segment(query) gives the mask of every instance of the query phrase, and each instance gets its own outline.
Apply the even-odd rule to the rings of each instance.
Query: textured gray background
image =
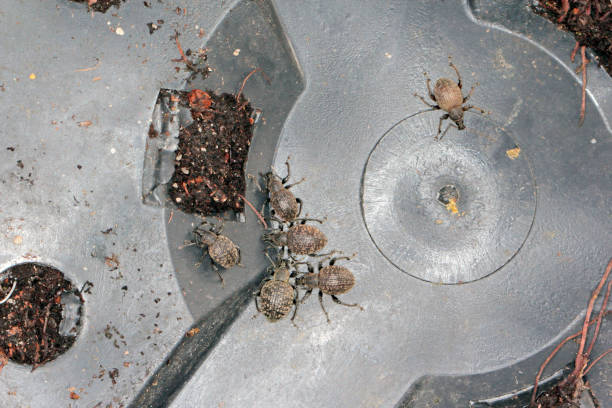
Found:
[[[342,308],[326,299],[332,323],[328,325],[314,298],[299,310],[297,331],[288,320],[271,325],[256,313],[252,302],[233,324],[173,401],[172,407],[313,406],[394,407],[421,376],[453,375],[462,376],[504,369],[525,360],[559,340],[580,321],[587,298],[610,256],[610,188],[612,92],[608,75],[590,63],[586,124],[577,128],[580,85],[567,56],[573,47],[572,37],[528,14],[523,2],[499,1],[495,7],[457,1],[277,1],[273,3],[302,69],[306,86],[282,129],[275,164],[280,170],[287,155],[292,154],[294,174],[309,180],[295,188],[310,215],[329,217],[323,228],[334,248],[360,254],[350,265],[358,284],[343,300],[361,302],[365,312]],[[184,301],[180,291],[189,289],[189,280],[178,280],[168,247],[177,244],[171,233],[166,240],[167,212],[141,204],[142,169],[148,125],[160,87],[183,89],[184,74],[174,72],[176,48],[170,37],[178,28],[184,48],[202,46],[236,2],[152,1],[152,10],[133,0],[104,14],[87,14],[83,6],[63,0],[0,0],[2,62],[0,68],[2,133],[0,185],[0,265],[6,267],[32,258],[57,266],[80,287],[87,279],[95,283],[91,295],[86,295],[84,326],[74,347],[61,358],[34,371],[11,363],[1,373],[0,402],[8,407],[120,405],[130,403],[195,320],[197,300]],[[473,103],[492,111],[492,119],[512,132],[534,167],[538,198],[535,223],[523,248],[509,264],[489,277],[464,285],[435,285],[412,278],[387,262],[370,240],[361,215],[361,179],[368,155],[382,135],[400,120],[423,107],[411,94],[424,92],[423,70],[435,78],[452,74],[446,63],[450,53],[468,85],[479,80]],[[521,388],[534,379],[534,371],[500,379],[481,399]],[[120,258],[120,271],[110,272],[103,259],[114,253]],[[107,325],[115,326],[124,338],[107,339],[102,332]],[[163,28],[150,36],[146,23],[164,18]],[[113,387],[107,371],[119,367],[120,376]],[[82,397],[77,402],[69,399],[70,386]],[[96,57],[101,61],[96,70],[81,72],[75,70],[96,65]],[[173,12],[176,6],[187,8],[186,17]],[[92,120],[90,128],[79,127],[77,121]],[[119,25],[126,32],[122,37],[111,31]],[[113,226],[115,234],[99,233]],[[196,37],[201,26],[207,36]],[[570,361],[557,361],[557,369]],[[154,383],[144,390],[154,392]]]

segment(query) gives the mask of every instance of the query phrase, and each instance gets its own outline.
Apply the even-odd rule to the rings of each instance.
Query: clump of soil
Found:
[[[240,196],[245,194],[245,168],[253,132],[252,107],[245,98],[226,93],[218,96],[211,91],[205,92],[197,89],[190,92],[176,92],[180,100],[179,104],[189,106],[194,122],[179,130],[179,144],[176,153],[175,170],[170,183],[170,196],[176,205],[184,212],[208,215],[231,210],[242,213],[244,204]]]
[[[534,405],[539,408],[574,408],[580,406],[579,402],[581,393],[588,388],[580,380],[580,383],[567,383],[555,386],[550,391],[544,392],[538,396]]]
[[[54,359],[70,348],[76,339],[76,335],[61,335],[60,330],[64,306],[61,302],[61,295],[69,291],[80,297],[78,290],[74,290],[71,283],[65,279],[63,273],[53,267],[30,263],[15,266],[9,269],[7,274],[0,283],[0,289],[3,295],[8,294],[14,281],[17,281],[15,289],[9,300],[0,305],[0,359],[6,360],[8,358],[15,362],[33,365],[34,368]]]
[[[71,0],[80,3],[87,3],[89,8],[95,11],[105,13],[112,5],[118,8],[123,0]]]
[[[570,0],[538,0],[533,8],[536,13],[544,16],[567,31],[572,32],[579,44],[593,49],[599,58],[599,62],[612,76],[612,3],[606,0],[590,0],[586,1]],[[568,6],[566,11],[563,6],[565,2]]]

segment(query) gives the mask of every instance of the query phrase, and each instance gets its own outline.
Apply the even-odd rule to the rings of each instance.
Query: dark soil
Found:
[[[580,406],[580,402],[579,402],[581,394],[586,389],[581,380],[579,384],[574,382],[567,383],[553,387],[551,390],[544,392],[537,397],[535,406],[539,408],[575,408]]]
[[[63,273],[52,267],[37,264],[29,263],[15,266],[9,269],[5,277],[0,283],[0,289],[3,297],[8,294],[14,280],[17,279],[17,285],[10,299],[0,306],[0,356],[18,363],[29,364],[36,367],[54,359],[71,347],[76,338],[76,334],[67,336],[60,334],[59,329],[62,318],[63,305],[61,301],[61,295],[69,291],[80,297],[78,290],[74,290],[71,283],[64,279]]]
[[[126,0],[98,0],[88,7],[93,10],[104,13],[112,6],[119,7],[121,3]],[[89,4],[89,0],[71,0],[76,2]]]
[[[612,77],[612,4],[607,0],[569,0],[569,10],[566,16],[559,22],[560,17],[563,15],[562,6],[562,0],[537,0],[533,8],[536,13],[542,15],[552,21],[553,23],[558,24],[565,30],[573,33],[578,43],[593,49],[599,60],[599,64],[604,67]]]
[[[170,195],[175,204],[184,212],[205,215],[215,214],[229,210],[242,213],[244,204],[239,195],[245,195],[245,168],[253,132],[253,121],[250,116],[252,111],[250,104],[242,96],[238,104],[234,95],[226,93],[217,96],[211,91],[206,92],[195,90],[191,92],[175,92],[180,98],[180,104],[190,107],[193,122],[179,131],[179,145],[176,153],[175,170],[170,183]]]

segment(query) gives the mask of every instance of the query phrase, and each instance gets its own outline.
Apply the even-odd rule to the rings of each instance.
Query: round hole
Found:
[[[1,274],[0,287],[0,300],[8,298],[4,303],[0,304],[0,353],[5,354],[1,358],[7,358],[17,363],[31,365],[36,367],[53,360],[68,350],[74,343],[80,327],[83,300],[80,293],[64,275],[61,271],[50,266],[34,263],[25,263],[10,267]]]
[[[457,202],[459,198],[459,192],[456,186],[450,184],[442,187],[438,192],[437,197],[437,201],[443,205],[447,205],[453,202]]]

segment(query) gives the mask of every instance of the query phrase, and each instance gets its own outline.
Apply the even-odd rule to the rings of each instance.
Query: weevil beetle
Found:
[[[310,219],[301,219],[301,223],[296,225],[290,225],[287,231],[283,230],[283,225],[279,223],[279,229],[270,231],[263,234],[263,240],[272,245],[278,247],[288,247],[289,254],[306,255],[313,254],[318,252],[326,246],[327,242],[327,237],[317,228],[313,226],[304,224],[306,221],[311,220],[322,222],[320,220]]]
[[[226,269],[230,268],[240,263],[241,257],[240,248],[227,237],[221,234],[223,228],[223,224],[212,225],[205,220],[203,223],[194,229],[194,234],[195,238],[194,242],[199,248],[208,248],[208,254],[211,260],[211,264],[213,268],[217,273],[223,284],[224,280],[215,264],[219,265]],[[205,224],[210,226],[204,229]]]
[[[323,304],[323,294],[330,295],[332,299],[335,303],[349,307],[357,307],[364,310],[358,303],[350,304],[342,302],[337,296],[348,292],[355,286],[355,279],[353,273],[346,267],[335,265],[335,262],[339,260],[351,260],[355,255],[351,256],[335,257],[328,261],[328,266],[323,266],[324,261],[319,262],[317,272],[314,271],[314,267],[310,263],[306,263],[309,272],[296,276],[295,283],[297,287],[306,288],[306,291],[299,303],[303,303],[311,294],[314,289],[319,289],[318,294],[320,306],[324,312],[329,324],[330,321],[329,316]]]
[[[430,85],[431,80],[425,72],[426,84],[429,96],[436,104],[431,104],[422,97],[416,93],[414,95],[433,110],[442,110],[448,113],[440,117],[437,135],[435,136],[434,140],[441,140],[452,125],[460,130],[465,130],[464,117],[464,112],[473,109],[478,111],[483,114],[487,111],[472,105],[464,105],[471,97],[478,83],[474,84],[466,97],[462,93],[462,82],[460,74],[458,70],[449,57],[449,66],[455,70],[457,77],[457,82],[447,78],[441,78],[436,81],[433,92]],[[442,134],[441,132],[442,124],[446,119],[451,119],[454,123],[449,124]]]
[[[266,189],[268,190],[269,196],[266,202],[269,203],[271,216],[275,216],[285,222],[290,222],[296,219],[300,215],[302,208],[302,200],[295,197],[290,188],[304,181],[304,178],[293,184],[287,184],[290,177],[290,167],[289,162],[290,156],[285,163],[287,168],[287,176],[281,179],[278,175],[271,171],[263,175],[265,182]]]
[[[255,303],[257,311],[264,314],[270,321],[276,321],[283,318],[295,307],[295,309],[291,320],[293,321],[297,312],[297,306],[298,292],[296,288],[288,282],[292,275],[291,270],[291,261],[287,259],[283,259],[275,263],[266,252],[266,255],[273,265],[267,269],[272,270],[272,276],[264,280],[259,290],[255,294]]]

